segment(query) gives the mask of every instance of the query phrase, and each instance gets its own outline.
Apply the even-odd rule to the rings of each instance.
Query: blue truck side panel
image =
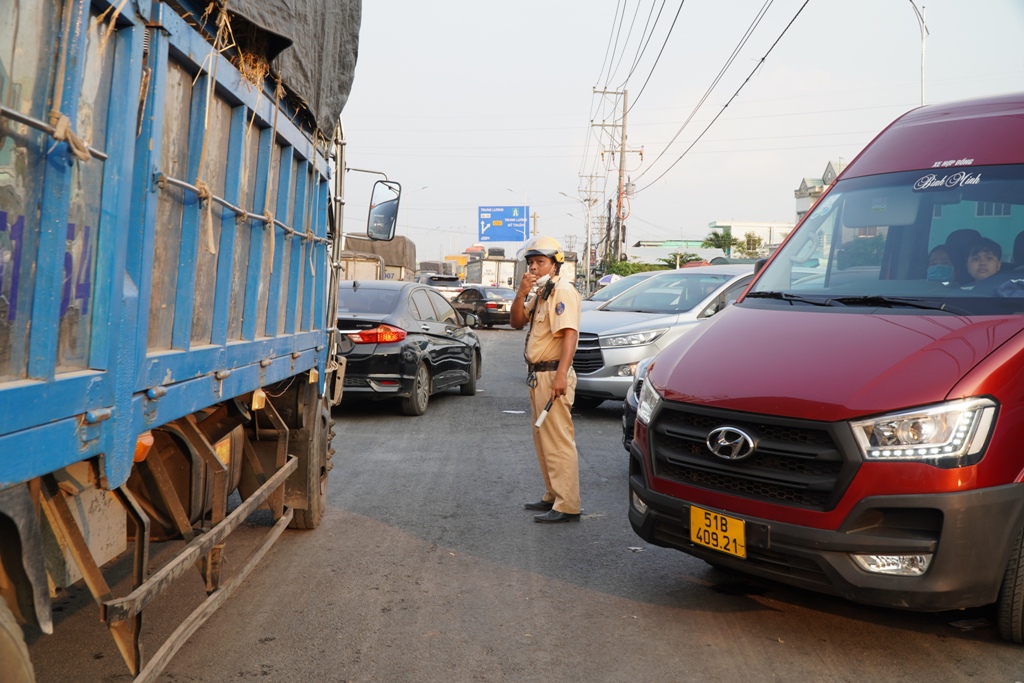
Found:
[[[28,340],[12,344],[10,366],[23,369],[19,376],[0,381],[0,489],[96,457],[107,488],[126,483],[139,433],[266,385],[318,369],[318,386],[323,392],[327,351],[326,312],[327,246],[306,236],[326,239],[329,168],[323,148],[294,118],[281,114],[272,83],[255,88],[188,23],[165,5],[144,0],[118,4],[120,11],[101,60],[113,83],[106,106],[105,159],[75,160],[66,143],[46,138],[40,205],[25,211],[39,210],[39,229],[21,227],[16,241],[20,262],[34,264],[33,277],[22,278],[13,305],[31,311],[30,324],[17,323],[11,338]],[[259,216],[269,210],[287,229],[216,206],[214,211],[193,189],[174,187],[181,206],[179,243],[167,246],[156,229],[172,179],[195,185],[214,152],[205,119],[215,102],[229,106],[225,157],[217,156],[224,200]],[[107,5],[76,1],[69,22],[76,39],[52,56],[54,68],[40,71],[62,75],[60,109],[74,124],[87,75],[88,27]],[[179,68],[194,76],[188,113],[187,162],[178,179],[169,177],[163,153],[168,127],[168,69]],[[80,369],[59,366],[62,319],[69,297],[86,292],[80,314],[89,318],[87,353]],[[70,219],[75,174],[83,168],[103,174],[96,225],[73,225]],[[152,346],[151,302],[155,295],[174,302],[169,347]],[[214,286],[208,309],[199,305],[199,263],[208,256],[206,231],[216,219]],[[154,284],[155,251],[164,246],[177,247],[173,293]],[[259,138],[251,205],[244,205],[242,172],[247,130]],[[232,279],[243,271],[241,339],[230,339]],[[69,244],[89,243],[81,258],[95,265],[71,274]],[[13,236],[24,219],[0,210],[0,231]],[[243,230],[250,236],[247,260],[232,258]],[[197,319],[210,329],[196,339]],[[111,20],[108,15],[98,26],[102,32]]]

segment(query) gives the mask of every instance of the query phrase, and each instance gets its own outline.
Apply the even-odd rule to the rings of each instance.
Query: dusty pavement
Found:
[[[987,616],[983,611],[940,615],[911,614],[870,608],[721,572],[678,552],[645,545],[631,530],[625,515],[627,459],[620,442],[619,402],[576,413],[585,517],[578,524],[539,525],[520,506],[542,493],[529,435],[526,393],[522,383],[522,335],[506,329],[484,330],[484,374],[477,397],[434,396],[425,416],[411,419],[386,406],[347,406],[337,413],[336,463],[330,479],[329,511],[319,530],[286,533],[236,593],[181,650],[160,681],[632,681],[1007,681],[1024,681],[1024,650],[999,642],[991,625],[965,631],[950,624]],[[33,658],[50,653],[64,664],[36,667],[41,681],[125,681],[131,678],[95,616],[95,606],[80,597],[61,618],[82,625],[73,644],[55,637],[33,639]],[[191,594],[165,599],[165,608],[148,616],[144,644],[153,652],[189,599],[199,599]],[[228,551],[228,561],[242,562],[244,553]],[[252,525],[244,542],[263,530]]]

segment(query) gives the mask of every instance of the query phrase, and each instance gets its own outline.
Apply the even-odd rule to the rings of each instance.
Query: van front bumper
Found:
[[[788,524],[731,513],[727,507],[699,506],[744,521],[747,558],[742,559],[693,543],[690,538],[690,503],[647,489],[636,444],[631,449],[629,521],[637,534],[651,544],[677,549],[713,564],[802,588],[841,597],[857,603],[928,612],[952,610],[987,605],[996,601],[1011,549],[1024,523],[1024,484],[1015,484],[963,492],[869,497],[858,502],[837,531]],[[854,562],[853,555],[932,555],[931,564],[922,576],[898,576],[870,573]],[[637,495],[646,507],[642,512],[633,501]],[[722,497],[723,505],[731,498]]]

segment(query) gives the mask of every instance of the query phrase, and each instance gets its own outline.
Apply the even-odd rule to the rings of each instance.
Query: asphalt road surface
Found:
[[[336,462],[330,478],[329,510],[319,530],[287,531],[227,603],[189,640],[161,676],[161,681],[510,681],[707,681],[1008,682],[1024,681],[1024,649],[999,641],[987,610],[923,615],[866,607],[720,571],[681,553],[644,544],[627,522],[627,455],[621,444],[621,402],[606,402],[599,409],[575,412],[584,514],[579,524],[540,525],[521,506],[544,493],[533,449],[522,352],[524,333],[498,328],[479,332],[484,344],[483,377],[474,398],[452,393],[433,397],[424,417],[406,417],[387,404],[345,405],[337,411]],[[84,588],[59,609],[56,636],[28,636],[39,681],[131,681]],[[152,653],[200,597],[197,574],[181,581],[196,586],[162,599],[146,616],[143,646]],[[266,530],[257,518],[228,543],[227,569],[244,559],[243,546]]]

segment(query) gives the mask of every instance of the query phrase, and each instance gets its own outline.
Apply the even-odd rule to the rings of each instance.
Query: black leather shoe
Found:
[[[533,521],[540,523],[562,523],[566,522],[579,521],[580,517],[580,513],[574,514],[563,513],[552,509],[544,514],[535,516]]]
[[[553,502],[541,500],[537,502],[527,503],[523,505],[526,510],[537,511],[547,511],[551,510],[553,506]]]

